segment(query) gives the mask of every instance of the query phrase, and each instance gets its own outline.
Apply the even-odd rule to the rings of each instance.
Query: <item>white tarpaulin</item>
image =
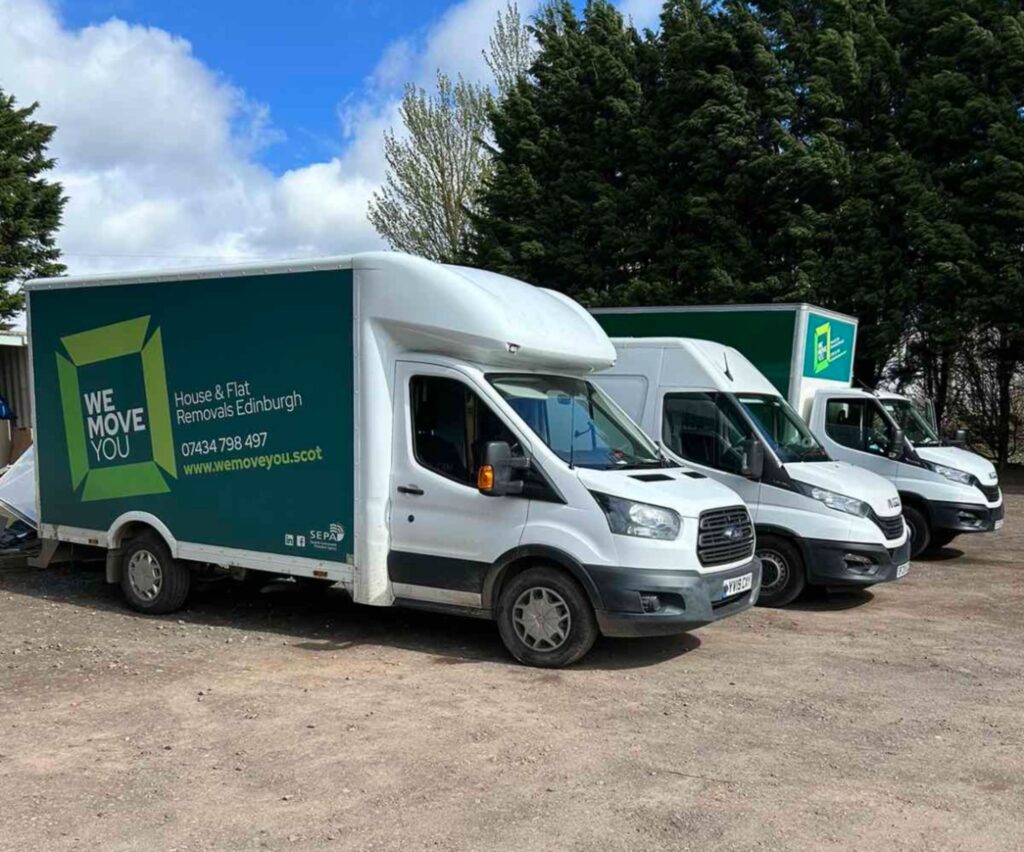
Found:
[[[31,446],[16,460],[0,478],[0,509],[32,526],[37,528],[36,503],[36,488],[34,454],[34,446]]]

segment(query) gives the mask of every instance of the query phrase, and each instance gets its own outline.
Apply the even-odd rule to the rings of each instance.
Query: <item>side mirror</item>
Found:
[[[891,447],[889,453],[890,457],[895,459],[902,458],[906,444],[905,432],[901,429],[896,429],[894,433]]]
[[[965,429],[958,429],[955,434],[953,445],[961,447],[966,446],[969,442],[969,432]]]
[[[762,477],[764,469],[764,445],[754,437],[743,441],[743,460],[741,470],[741,475],[754,480],[758,480]]]
[[[509,444],[503,441],[494,441],[486,443],[483,465],[478,469],[477,482],[478,491],[487,496],[514,496],[522,493],[524,485],[523,480],[512,480],[512,471],[529,469],[530,462],[527,458],[513,456]]]

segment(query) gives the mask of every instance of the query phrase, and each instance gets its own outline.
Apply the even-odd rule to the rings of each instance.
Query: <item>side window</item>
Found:
[[[890,426],[874,402],[865,400],[845,399],[828,400],[826,407],[826,433],[839,444],[857,450],[879,455],[887,455],[892,445],[892,436]]]
[[[431,376],[414,376],[410,383],[412,418],[413,446],[416,460],[422,467],[466,485],[475,486],[477,471],[483,460],[484,448],[489,441],[507,441],[515,450],[518,440],[492,410],[474,391],[458,380]]]
[[[713,393],[687,393],[683,394],[670,394],[665,397],[663,417],[663,442],[673,452],[694,463],[737,474],[742,470],[744,453],[743,442],[753,436],[747,424],[728,398]]]

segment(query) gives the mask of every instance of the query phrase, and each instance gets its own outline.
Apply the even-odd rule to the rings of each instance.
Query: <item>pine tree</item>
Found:
[[[470,254],[471,262],[566,292],[590,304],[607,299],[636,276],[644,259],[636,253],[636,235],[643,227],[630,198],[634,183],[638,125],[644,97],[637,76],[638,36],[609,3],[599,0],[587,3],[581,19],[567,0],[545,7],[532,27],[539,49],[529,81],[521,79],[490,112],[494,140],[493,169],[481,192],[482,213],[473,217],[476,233]]]
[[[44,175],[53,167],[55,160],[46,156],[46,151],[55,131],[55,127],[34,121],[31,117],[38,105],[18,108],[14,97],[0,89],[0,322],[10,318],[23,307],[23,293],[7,289],[29,278],[59,275],[64,271],[55,242],[55,233],[59,227],[65,199],[60,184],[46,179]]]
[[[897,7],[908,76],[906,102],[900,118],[903,146],[928,174],[942,202],[944,230],[936,233],[932,222],[925,223],[934,255],[947,252],[951,243],[959,248],[956,266],[947,263],[948,280],[929,280],[930,287],[922,292],[919,318],[920,334],[950,361],[965,356],[963,341],[970,335],[981,342],[981,356],[994,362],[998,437],[993,448],[1001,465],[1008,461],[1013,379],[1024,358],[1024,126],[1024,14],[1019,3],[1000,0],[915,0]]]
[[[635,289],[630,297],[675,302],[759,301],[788,293],[796,286],[786,257],[786,243],[793,238],[794,218],[798,213],[789,185],[805,152],[787,126],[793,99],[785,74],[758,20],[743,0],[730,0],[713,9],[698,0],[672,0],[665,5],[658,45],[661,73],[658,89],[650,96],[655,145],[649,156],[652,188],[650,245],[655,255],[647,293]]]

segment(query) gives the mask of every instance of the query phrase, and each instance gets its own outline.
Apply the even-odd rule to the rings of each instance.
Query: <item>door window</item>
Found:
[[[890,421],[886,418],[877,402],[873,400],[843,399],[831,399],[826,406],[826,434],[836,442],[849,448],[887,457],[893,444],[893,433]]]
[[[410,382],[412,417],[413,444],[416,461],[424,468],[466,485],[475,487],[477,472],[482,463],[486,444],[491,441],[505,441],[515,449],[518,440],[487,404],[465,384],[455,379],[432,376],[414,376]]]
[[[668,448],[678,455],[694,463],[741,475],[744,459],[744,442],[753,436],[751,429],[730,399],[726,395],[711,393],[680,393],[666,395],[664,403],[663,424],[663,440]]]

